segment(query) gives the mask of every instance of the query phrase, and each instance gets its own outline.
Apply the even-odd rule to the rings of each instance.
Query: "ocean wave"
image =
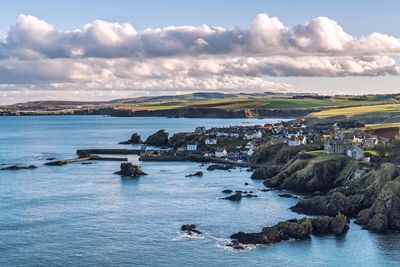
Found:
[[[205,237],[205,235],[203,234],[197,234],[195,233],[189,234],[185,232],[177,232],[178,236],[172,239],[174,241],[178,241],[194,239],[204,239]]]

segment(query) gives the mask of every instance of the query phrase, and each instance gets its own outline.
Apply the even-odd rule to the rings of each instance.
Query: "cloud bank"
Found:
[[[338,23],[325,17],[320,17],[288,29],[277,17],[271,17],[266,14],[258,14],[247,28],[231,28],[200,26],[175,26],[137,31],[130,23],[113,23],[97,20],[70,31],[59,31],[50,24],[31,15],[20,15],[16,22],[0,40],[0,91],[4,97],[16,94],[39,88],[54,92],[82,90],[105,93],[106,89],[113,93],[130,89],[132,94],[147,91],[170,93],[200,90],[217,90],[221,91],[238,90],[262,91],[269,90],[294,90],[293,85],[268,81],[268,76],[281,77],[331,77],[399,75],[400,71],[395,59],[400,52],[400,39],[392,36],[376,33],[360,37],[350,36]]]

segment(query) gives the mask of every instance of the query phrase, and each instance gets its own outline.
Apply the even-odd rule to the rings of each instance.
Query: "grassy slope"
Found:
[[[333,117],[343,117],[348,118],[364,116],[364,117],[373,116],[380,114],[386,114],[389,116],[392,114],[400,113],[400,103],[387,104],[373,105],[369,105],[350,107],[331,109],[321,111],[310,114],[309,116],[321,119]]]
[[[155,102],[137,106],[138,109],[151,110],[161,110],[177,108],[200,107],[204,107],[224,109],[234,110],[237,109],[257,109],[261,108],[266,109],[303,109],[318,108],[339,107],[371,104],[371,100],[361,101],[356,101],[343,98],[321,99],[315,99],[307,98],[303,99],[285,98],[245,98],[239,99],[230,99],[199,101],[189,102],[157,103]]]

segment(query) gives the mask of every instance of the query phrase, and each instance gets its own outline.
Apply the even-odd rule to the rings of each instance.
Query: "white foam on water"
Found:
[[[204,239],[205,237],[205,235],[203,234],[197,234],[195,233],[189,234],[185,232],[177,232],[178,236],[172,239],[174,241],[178,241],[194,239]]]

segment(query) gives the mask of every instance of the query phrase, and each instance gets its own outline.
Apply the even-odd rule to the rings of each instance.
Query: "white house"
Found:
[[[186,149],[188,151],[196,151],[197,149],[197,143],[188,143]]]
[[[226,157],[228,155],[228,151],[225,149],[221,150],[223,149],[220,149],[215,152],[215,157],[219,158]]]
[[[213,145],[217,144],[217,138],[208,138],[205,140],[205,144],[208,145]]]
[[[250,140],[255,139],[262,138],[262,132],[260,131],[256,131],[252,133],[246,133],[244,137],[246,140]]]
[[[247,151],[247,156],[250,157],[254,154],[254,150],[252,147],[248,149],[250,150]]]
[[[288,145],[291,146],[298,146],[303,145],[307,143],[306,137],[301,135],[292,135],[289,140]]]
[[[358,160],[362,160],[364,157],[364,150],[357,146],[351,146],[347,151],[347,156],[348,156],[354,159]]]

